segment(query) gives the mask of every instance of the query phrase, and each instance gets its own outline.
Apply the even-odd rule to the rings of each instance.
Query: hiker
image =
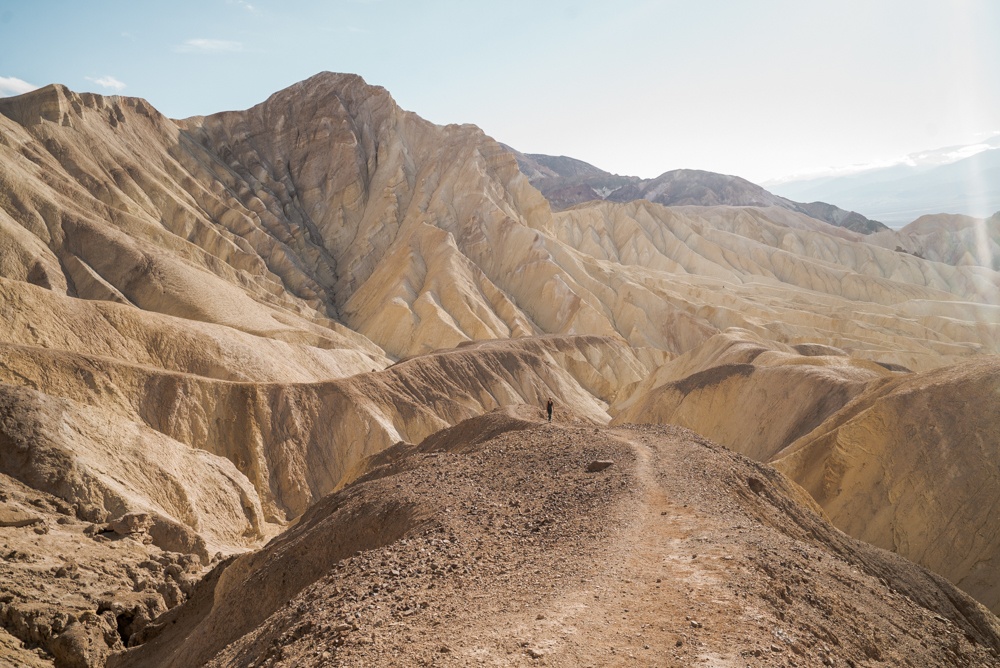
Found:
[[[546,408],[548,417],[548,421],[551,422],[553,409],[553,401],[550,396],[547,401]]]

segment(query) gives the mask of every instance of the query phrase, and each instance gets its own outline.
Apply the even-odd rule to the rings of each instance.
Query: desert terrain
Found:
[[[601,177],[573,162],[526,160],[472,125],[434,126],[355,75],[321,73],[244,110],[173,121],[139,98],[78,93],[57,84],[0,101],[0,588],[0,662],[24,666],[357,665],[834,665],[989,666],[998,663],[1000,595],[996,400],[1000,393],[1000,275],[996,270],[996,221],[931,215],[893,232],[823,203],[788,203],[709,173],[673,174],[610,197],[547,200],[539,178]],[[548,397],[556,404],[551,424],[543,416]]]

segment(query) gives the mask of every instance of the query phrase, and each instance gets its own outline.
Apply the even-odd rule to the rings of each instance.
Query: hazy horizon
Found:
[[[183,0],[166,7],[145,3],[77,2],[28,3],[0,0],[0,35],[6,45],[0,63],[0,96],[60,82],[74,90],[142,97],[168,116],[178,118],[251,107],[276,91],[324,70],[357,73],[370,83],[385,87],[401,106],[437,123],[474,123],[494,138],[526,152],[573,156],[612,172],[651,178],[671,169],[690,168],[737,175],[758,182],[852,165],[881,163],[932,147],[973,144],[1000,129],[1000,47],[992,34],[1000,21],[1000,5],[984,0],[950,2],[889,0],[875,4],[855,0],[819,5],[773,0],[745,4],[628,0],[613,5],[592,1],[510,2],[499,8],[442,0],[417,4],[386,0],[303,1],[291,7],[271,0]]]

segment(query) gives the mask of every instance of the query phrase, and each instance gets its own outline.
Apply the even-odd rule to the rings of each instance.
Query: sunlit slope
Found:
[[[1000,586],[995,575],[1000,567],[1000,535],[996,523],[996,509],[1000,499],[1000,473],[997,463],[1000,452],[1000,426],[995,408],[1000,398],[1000,361],[994,356],[955,366],[874,384],[821,426],[779,454],[774,464],[806,488],[839,528],[859,538],[894,551],[949,578],[996,612],[1000,605]]]
[[[664,365],[631,390],[631,395],[614,405],[615,423],[673,424],[686,427],[753,459],[766,463],[776,453],[810,431],[864,390],[871,382],[892,375],[885,368],[867,361],[851,358],[842,351],[831,348],[800,346],[800,350],[767,342],[746,330],[730,329],[688,353]]]
[[[583,205],[555,216],[558,237],[615,273],[616,291],[624,301],[638,305],[665,304],[715,331],[735,326],[753,331],[764,339],[787,344],[820,343],[839,347],[853,356],[919,369],[931,368],[982,352],[998,352],[1000,312],[996,307],[1000,274],[980,268],[954,267],[879,248],[861,241],[861,236],[785,210],[726,207],[661,207],[641,201],[623,205],[603,204]],[[662,329],[683,327],[684,321],[659,320]]]
[[[621,336],[634,347],[683,353],[732,325],[782,343],[825,342],[860,357],[925,369],[998,347],[995,310],[979,306],[997,304],[997,273],[983,268],[948,266],[867,244],[865,237],[780,208],[664,207],[646,202],[589,204],[556,214],[520,172],[513,156],[474,126],[437,126],[399,108],[386,91],[353,76],[325,73],[284,90],[250,110],[171,122],[140,100],[81,95],[56,86],[0,102],[4,135],[2,242],[0,260],[5,276],[88,299],[109,300],[191,320],[224,325],[257,336],[326,348],[355,348],[383,367],[380,349],[397,358],[477,340],[547,333]]]
[[[646,366],[620,341],[592,337],[566,337],[497,342],[413,358],[382,371],[321,383],[259,383],[223,381],[100,357],[29,346],[0,345],[0,388],[12,398],[5,404],[3,435],[23,441],[19,458],[4,461],[4,472],[43,490],[91,508],[85,515],[100,519],[146,509],[158,512],[198,532],[220,533],[219,546],[229,548],[264,537],[262,522],[282,523],[301,514],[312,502],[352,478],[360,460],[400,441],[414,442],[458,421],[504,405],[529,403],[540,408],[548,396],[595,424],[608,422],[607,407],[621,389],[645,376]],[[227,508],[174,501],[198,496],[204,488],[225,496],[231,487],[237,498],[244,498],[246,514],[206,519]],[[161,461],[186,461],[194,456],[209,464],[182,466],[183,474],[158,471]],[[51,459],[60,475],[35,471]],[[214,480],[213,466],[227,472],[227,478]]]

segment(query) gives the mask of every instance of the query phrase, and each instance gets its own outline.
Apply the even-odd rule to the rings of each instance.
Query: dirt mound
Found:
[[[946,581],[894,555],[846,537],[819,517],[806,493],[779,474],[677,427],[582,427],[496,414],[454,428],[375,466],[366,477],[317,503],[294,527],[261,550],[220,566],[189,602],[158,619],[147,643],[111,658],[110,666],[250,665],[255,666],[488,665],[691,665],[704,661],[720,666],[905,664],[918,658],[921,666],[988,666],[999,660],[1000,628],[995,617]],[[588,472],[591,462],[612,462],[600,472]]]

